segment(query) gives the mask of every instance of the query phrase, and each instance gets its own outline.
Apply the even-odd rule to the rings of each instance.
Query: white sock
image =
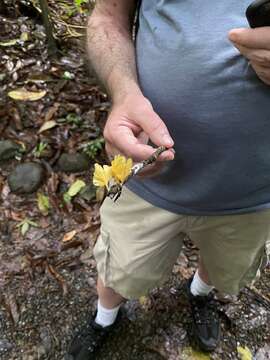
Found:
[[[112,309],[108,309],[102,306],[99,299],[98,298],[97,310],[97,314],[95,320],[95,322],[103,327],[105,327],[111,325],[115,322],[120,306],[120,305]]]
[[[192,295],[197,296],[207,296],[214,288],[214,287],[207,284],[201,279],[197,270],[195,274],[192,282],[190,288]]]

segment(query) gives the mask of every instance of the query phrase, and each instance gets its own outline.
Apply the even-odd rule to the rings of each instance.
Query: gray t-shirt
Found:
[[[245,16],[245,10],[251,1],[221,0],[217,1],[203,0],[142,0],[137,41],[137,63],[140,83],[144,93],[152,103],[154,108],[166,124],[175,142],[176,157],[174,161],[168,162],[163,172],[158,176],[142,180],[138,179],[130,181],[128,187],[143,198],[155,205],[176,213],[206,215],[247,212],[270,207],[270,86],[265,85],[257,76],[248,62],[233,46],[227,37],[229,29],[248,26]]]

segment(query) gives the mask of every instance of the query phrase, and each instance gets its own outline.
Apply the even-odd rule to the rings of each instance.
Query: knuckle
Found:
[[[140,108],[141,112],[145,113],[150,112],[154,111],[153,110],[153,108],[151,103],[146,97],[145,99],[141,105]]]
[[[261,65],[265,65],[270,63],[270,53],[266,52],[264,53],[260,53],[254,54],[254,61]]]
[[[270,77],[270,68],[266,67],[263,66],[258,64],[259,63],[251,62],[251,66],[252,65],[254,70],[258,76],[258,77],[263,78],[269,79]]]
[[[155,132],[159,132],[163,127],[163,125],[161,121],[153,121],[152,124],[152,131]]]
[[[268,78],[269,76],[269,71],[264,69],[261,69],[261,68],[257,70],[257,72],[258,76],[264,78]]]

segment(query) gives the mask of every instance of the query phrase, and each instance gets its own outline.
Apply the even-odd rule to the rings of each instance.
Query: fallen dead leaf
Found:
[[[4,201],[7,199],[10,193],[10,189],[8,185],[9,184],[5,184],[2,189],[1,196]]]
[[[182,355],[181,359],[184,360],[211,360],[210,356],[208,354],[198,351],[195,350],[190,347],[188,347],[183,350],[181,355]]]
[[[67,295],[68,292],[68,288],[65,280],[61,274],[56,271],[56,270],[51,264],[47,264],[47,268],[50,274],[58,281],[61,286],[63,291],[63,295]]]
[[[54,115],[58,110],[60,105],[59,103],[55,103],[46,113],[45,118],[45,122],[47,122],[51,120]]]
[[[46,90],[37,92],[29,91],[24,88],[21,88],[19,89],[8,92],[8,96],[15,100],[26,101],[34,101],[38,100],[42,98],[46,95]]]
[[[4,300],[5,306],[14,324],[17,324],[19,320],[20,316],[19,312],[19,308],[14,295],[13,294],[9,294],[4,296]]]
[[[12,40],[3,41],[5,42],[0,42],[0,46],[6,47],[11,46],[12,46],[16,45],[19,40],[20,39],[10,39]]]
[[[70,197],[73,197],[77,195],[82,189],[83,188],[86,186],[85,182],[81,180],[76,180],[70,187],[67,192]]]
[[[73,237],[76,235],[77,231],[75,230],[73,230],[65,234],[62,240],[62,242],[68,242],[73,239]]]
[[[15,211],[10,211],[10,218],[15,221],[22,221],[24,217],[24,215],[20,213],[16,213]]]
[[[38,132],[39,133],[41,133],[52,128],[53,128],[58,125],[56,121],[54,120],[48,120],[50,121],[46,121],[41,127]]]
[[[50,206],[49,197],[41,193],[38,193],[37,196],[38,207],[41,213],[45,216],[47,216],[49,212]]]
[[[73,240],[66,242],[61,246],[61,251],[65,251],[71,248],[76,248],[80,246],[83,246],[83,241],[79,239],[73,239]]]
[[[238,346],[237,349],[237,351],[241,359],[242,360],[252,360],[253,357],[251,352],[247,346],[243,347],[242,346]]]

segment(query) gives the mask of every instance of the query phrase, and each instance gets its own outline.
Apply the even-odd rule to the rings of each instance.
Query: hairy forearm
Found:
[[[107,89],[112,98],[113,101],[117,101],[131,92],[140,92],[138,84],[135,57],[135,51],[129,24],[128,21],[121,21],[115,20],[112,16],[104,14],[95,15],[95,12],[92,17],[89,18],[87,40],[88,38],[88,54],[93,67],[99,77]]]

